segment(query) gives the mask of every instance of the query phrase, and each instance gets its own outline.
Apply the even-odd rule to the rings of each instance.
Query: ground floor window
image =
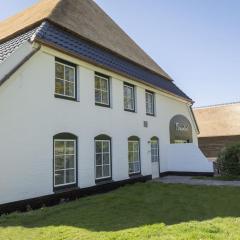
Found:
[[[154,138],[152,138],[151,141],[151,161],[154,162],[159,162],[159,146],[158,139]]]
[[[57,136],[59,137],[54,138],[54,187],[58,187],[70,185],[76,183],[76,168],[77,150],[76,152],[77,145],[77,141],[75,137],[73,135],[65,134],[67,138],[61,138],[61,135]]]
[[[128,158],[129,172],[130,176],[132,174],[137,174],[141,172],[140,163],[140,142],[138,138],[136,137],[130,137],[128,140]]]
[[[111,178],[111,138],[105,135],[101,135],[95,138],[95,172],[96,180],[102,180],[106,179]]]

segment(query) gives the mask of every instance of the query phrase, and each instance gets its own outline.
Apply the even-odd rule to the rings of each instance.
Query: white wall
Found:
[[[73,133],[79,137],[78,181],[81,188],[95,185],[94,168],[94,137],[100,134],[106,134],[112,137],[113,163],[113,180],[120,180],[128,178],[128,163],[127,140],[130,135],[137,135],[141,140],[141,153],[142,175],[151,175],[150,146],[148,142],[153,135],[159,137],[160,141],[161,172],[168,171],[169,169],[166,147],[169,143],[169,121],[175,114],[183,114],[189,119],[193,127],[193,136],[194,144],[198,144],[193,122],[189,114],[189,109],[187,103],[165,94],[107,71],[98,68],[91,65],[49,49],[43,48],[45,52],[40,51],[26,63],[6,82],[0,88],[0,203],[25,199],[53,193],[53,136],[58,133],[65,132]],[[75,63],[79,65],[79,102],[76,102],[54,98],[55,77],[54,55]],[[95,106],[94,99],[94,70],[112,76],[112,108],[106,108]],[[137,85],[137,113],[125,112],[123,108],[123,81],[128,81]],[[156,94],[156,117],[145,116],[145,89],[154,90]],[[148,121],[149,128],[143,128],[143,120]],[[190,160],[189,164],[196,164]]]
[[[213,172],[213,163],[205,157],[198,147],[194,144],[171,144],[166,146],[166,157],[167,161],[168,171],[174,171],[193,172]]]

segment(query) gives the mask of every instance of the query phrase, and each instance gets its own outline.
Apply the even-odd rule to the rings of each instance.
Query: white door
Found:
[[[159,164],[159,146],[158,139],[156,138],[152,139],[151,140],[151,154],[152,170],[152,176],[153,180],[155,178],[159,178],[160,167]]]

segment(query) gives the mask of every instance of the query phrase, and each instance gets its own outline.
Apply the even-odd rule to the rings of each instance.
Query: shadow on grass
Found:
[[[114,231],[158,223],[162,223],[170,225],[194,220],[201,221],[211,219],[218,217],[240,217],[240,188],[232,187],[214,187],[200,186],[172,185],[148,182],[150,183],[141,183],[124,187],[106,194],[88,197],[72,202],[49,208],[46,208],[26,213],[13,214],[0,217],[0,227],[19,226],[30,228],[39,228],[49,226],[70,226],[82,228],[92,231]]]

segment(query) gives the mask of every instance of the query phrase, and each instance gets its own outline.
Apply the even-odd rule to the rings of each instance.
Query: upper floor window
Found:
[[[63,187],[71,185],[75,185],[77,181],[76,177],[77,153],[77,137],[71,134],[67,133],[62,133],[55,136],[54,137],[54,188]]]
[[[126,83],[124,83],[124,110],[129,111],[135,112],[135,87],[133,85]]]
[[[56,57],[55,64],[55,96],[69,99],[76,100],[76,65],[57,58]]]
[[[95,104],[98,105],[103,106],[110,107],[110,82],[109,77],[98,73],[95,73]]]
[[[111,178],[111,139],[109,136],[105,135],[100,135],[95,138],[95,167],[96,173],[95,171],[96,181],[105,180]]]
[[[138,137],[133,136],[128,139],[128,159],[129,171],[129,175],[135,174],[139,174],[141,172],[140,161],[140,141]]]
[[[154,101],[154,93],[149,91],[147,91],[145,92],[146,102],[146,114],[149,115],[154,116],[155,112]]]

